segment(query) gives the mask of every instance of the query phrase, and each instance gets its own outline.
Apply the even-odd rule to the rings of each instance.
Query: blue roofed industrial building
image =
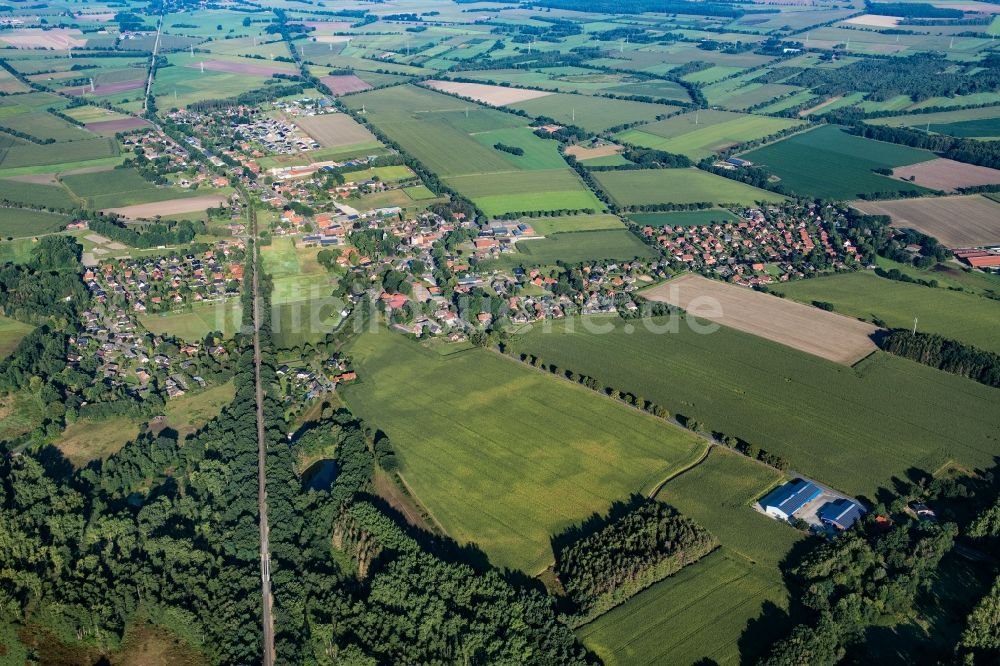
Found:
[[[818,516],[823,524],[832,526],[840,530],[844,530],[848,529],[863,515],[864,511],[859,504],[849,499],[842,498],[826,503],[818,512]]]
[[[779,519],[786,520],[790,519],[807,504],[820,496],[822,492],[817,485],[804,479],[796,479],[776,489],[760,500],[760,504],[766,514]]]

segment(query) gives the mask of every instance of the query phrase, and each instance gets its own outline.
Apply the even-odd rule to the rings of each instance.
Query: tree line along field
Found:
[[[598,183],[618,205],[626,207],[662,204],[692,204],[697,203],[730,204],[750,206],[760,202],[779,202],[787,200],[783,196],[694,168],[675,169],[652,169],[596,172],[592,175]]]
[[[914,318],[918,318],[918,330],[934,333],[995,353],[1000,353],[1000,339],[997,335],[997,324],[1000,320],[1000,301],[969,294],[886,279],[864,271],[864,273],[847,273],[785,283],[771,290],[804,303],[818,301],[832,304],[837,312],[868,320],[878,319],[890,328],[909,328],[913,326]],[[933,279],[932,275],[922,279]]]
[[[820,479],[845,492],[873,496],[877,489],[913,467],[933,471],[950,460],[969,468],[988,465],[999,450],[994,434],[1000,424],[1000,394],[987,386],[880,352],[850,369],[755,336],[722,327],[709,334],[694,331],[686,319],[678,322],[678,331],[648,329],[648,325],[669,324],[663,317],[644,321],[629,332],[626,322],[600,320],[601,333],[589,332],[578,317],[552,324],[550,333],[538,327],[514,339],[513,351],[535,354],[545,362],[597,378],[599,384],[642,395],[676,413],[703,422],[708,428],[742,438],[786,458],[798,472]]]
[[[549,538],[634,492],[649,492],[658,482],[697,459],[706,445],[693,435],[576,386],[478,348],[442,355],[382,329],[363,334],[347,347],[362,380],[341,392],[354,414],[377,423],[388,434],[401,461],[401,473],[407,485],[449,535],[461,543],[475,543],[488,554],[492,563],[536,574],[553,562]]]
[[[875,192],[928,191],[920,186],[891,179],[873,172],[875,168],[889,169],[935,159],[935,155],[929,151],[876,141],[852,135],[837,126],[825,125],[739,155],[778,177],[782,185],[790,192],[798,195],[836,199],[852,199]]]
[[[720,664],[736,664],[763,653],[788,625],[774,610],[788,608],[788,593],[778,564],[803,537],[802,533],[753,511],[751,504],[784,479],[780,472],[720,447],[714,447],[702,462],[665,484],[656,497],[707,528],[723,545],[715,553],[650,588],[577,631],[582,640],[610,666],[638,663],[680,664],[710,659]]]
[[[626,130],[614,136],[621,141],[639,146],[685,155],[693,159],[702,159],[729,147],[768,136],[803,124],[802,121],[708,109],[673,116],[657,122]]]
[[[345,104],[365,118],[428,168],[443,178],[447,184],[469,198],[487,214],[493,216],[511,212],[581,209],[603,210],[603,206],[559,155],[556,142],[539,138],[528,129],[526,119],[412,85],[403,85],[344,97]],[[493,148],[498,143],[523,149],[524,155],[515,155]]]

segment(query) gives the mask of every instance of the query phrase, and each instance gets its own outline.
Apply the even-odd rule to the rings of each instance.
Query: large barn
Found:
[[[802,479],[796,479],[776,489],[760,500],[761,505],[767,515],[783,520],[789,520],[805,505],[819,497],[822,490],[812,482]]]
[[[858,503],[848,499],[841,498],[837,500],[826,503],[818,512],[818,516],[823,524],[829,525],[841,530],[845,530],[849,528],[863,515],[864,511]]]

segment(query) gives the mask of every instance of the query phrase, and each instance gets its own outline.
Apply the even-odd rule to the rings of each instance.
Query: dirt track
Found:
[[[870,336],[878,330],[875,326],[858,320],[749,289],[693,275],[686,275],[642,292],[642,296],[652,301],[665,302],[682,308],[701,319],[705,319],[791,347],[841,364],[852,365],[877,349]]]

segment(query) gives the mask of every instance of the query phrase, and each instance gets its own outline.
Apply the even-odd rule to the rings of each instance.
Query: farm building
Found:
[[[813,483],[802,479],[796,479],[776,489],[760,500],[760,504],[767,515],[783,520],[788,520],[806,504],[820,496],[822,490]]]
[[[839,530],[844,530],[848,529],[863,515],[864,511],[858,503],[848,499],[842,498],[826,503],[818,512],[818,516],[823,524],[832,526]]]

